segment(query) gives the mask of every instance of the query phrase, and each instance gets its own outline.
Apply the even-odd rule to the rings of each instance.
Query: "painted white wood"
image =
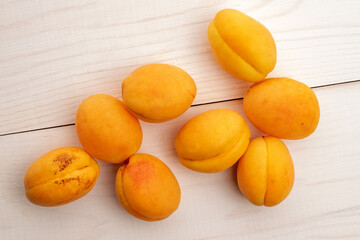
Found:
[[[156,61],[177,65],[192,75],[198,85],[198,93],[194,103],[203,103],[242,97],[249,84],[232,78],[219,67],[211,53],[206,34],[208,24],[218,10],[225,8],[236,8],[257,19],[270,29],[276,41],[278,52],[278,63],[270,77],[279,76],[292,77],[313,86],[360,79],[360,2],[356,0],[305,0],[290,1],[274,0],[223,1],[189,0],[176,1],[162,0],[105,1],[95,0],[56,1],[42,0],[6,0],[0,2],[0,134],[73,123],[76,109],[81,100],[94,93],[106,93],[121,97],[121,81],[138,66]]]
[[[180,164],[173,148],[173,140],[179,128],[192,117],[209,109],[222,108],[234,109],[244,116],[241,100],[193,107],[178,119],[162,124],[152,124],[141,122],[144,133],[144,140],[140,151],[152,154],[163,160],[172,170],[180,183],[182,191],[182,199],[179,209],[166,220],[150,223],[139,220],[128,214],[117,201],[114,186],[115,176],[118,166],[100,162],[100,176],[93,190],[86,196],[72,203],[60,207],[45,208],[32,205],[25,197],[23,185],[23,174],[34,159],[55,148],[65,146],[80,146],[76,136],[74,126],[64,127],[0,137],[0,239],[72,239],[76,240],[109,239],[182,239],[315,239],[360,239],[360,233],[360,160],[360,129],[359,124],[360,82],[315,89],[321,108],[321,117],[319,126],[315,133],[306,139],[295,141],[285,141],[293,157],[296,177],[294,187],[288,198],[278,206],[270,208],[254,206],[243,197],[237,187],[235,177],[236,167],[217,174],[202,174],[187,169]],[[262,135],[254,127],[250,126],[253,137]]]

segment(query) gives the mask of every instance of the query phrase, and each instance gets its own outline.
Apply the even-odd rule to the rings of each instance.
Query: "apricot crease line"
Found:
[[[266,149],[266,158],[265,165],[266,163],[265,169],[266,167],[265,171],[266,175],[266,187],[263,201],[263,205],[265,205],[265,201],[267,196],[269,184],[269,179],[268,181],[269,175],[268,173],[269,169],[268,165],[269,159],[269,151],[268,144],[265,139],[266,138],[262,137],[265,143]]]
[[[27,189],[28,191],[41,185],[46,184],[50,182],[54,182],[62,179],[66,176],[73,173],[84,169],[90,166],[87,166],[89,165],[82,167],[81,167],[72,171],[61,176],[55,179],[50,179],[46,181],[42,182],[39,183],[35,185],[30,188]]]
[[[233,53],[244,61],[244,63],[248,65],[252,68],[258,73],[262,75],[264,75],[264,73],[263,73],[259,70],[253,65],[247,61],[239,54],[229,45],[226,42],[221,35],[217,29],[216,24],[215,26],[215,21],[214,23],[214,27],[217,33],[221,39],[225,44]]]

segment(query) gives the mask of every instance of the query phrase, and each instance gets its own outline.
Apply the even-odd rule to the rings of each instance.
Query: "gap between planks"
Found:
[[[18,134],[33,132],[38,131],[46,130],[51,129],[64,127],[71,126],[75,125],[75,123],[68,123],[70,124],[66,124],[48,127],[34,129],[21,131],[16,132],[12,132],[3,134],[0,134],[0,137]],[[343,82],[333,83],[311,87],[313,89],[321,88],[326,87],[331,87],[339,85],[349,84],[353,83],[360,82],[360,79],[356,80],[352,80]],[[243,99],[243,97],[239,98],[235,98],[217,101],[209,102],[205,103],[195,104],[191,105],[191,107],[195,107],[200,106],[214,104],[226,102],[234,101]]]

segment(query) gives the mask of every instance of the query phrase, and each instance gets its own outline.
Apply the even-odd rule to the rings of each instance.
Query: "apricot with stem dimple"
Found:
[[[157,221],[169,217],[179,206],[181,195],[180,188],[176,178],[171,171],[160,159],[148,154],[135,154],[129,158],[128,162],[125,162],[118,170],[116,178],[116,191],[118,199],[123,206],[129,213],[138,218],[147,221]]]

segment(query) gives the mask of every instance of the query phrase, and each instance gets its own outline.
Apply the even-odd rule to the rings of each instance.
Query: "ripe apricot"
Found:
[[[144,121],[155,123],[164,122],[176,118],[182,114],[191,106],[196,94],[196,86],[194,81],[188,73],[178,67],[166,64],[148,64],[138,68],[125,79],[122,84],[122,95],[124,103],[135,116]]]
[[[130,113],[120,100],[111,96],[103,94],[96,94],[85,99],[80,105],[77,111],[75,124],[78,137],[82,145],[88,153],[98,159],[112,163],[120,163],[124,161],[133,154],[140,148],[142,141],[142,130],[138,119]]]
[[[251,122],[260,130],[272,136],[284,139],[301,139],[306,137],[313,133],[317,127],[320,116],[320,110],[317,98],[313,90],[304,84],[295,80],[288,78],[270,78],[251,86],[246,93],[243,100],[245,114]]]
[[[237,177],[239,189],[249,201],[255,205],[275,206],[284,200],[287,197],[291,190],[294,182],[294,166],[289,152],[285,144],[280,139],[268,136],[266,137],[261,137],[251,140],[249,145],[245,153],[239,161],[237,171]]]
[[[235,164],[245,151],[248,145],[250,137],[250,131],[244,119],[236,112],[230,109],[216,109],[202,113],[188,121],[179,131],[174,142],[175,148],[181,163],[188,168],[196,171],[209,173],[222,171],[230,167]]]
[[[276,62],[276,48],[274,40],[267,28],[257,21],[241,12],[233,9],[225,9],[218,12],[209,25],[208,30],[208,39],[213,53],[216,59],[221,66],[225,70],[233,76],[242,80],[250,82],[257,82],[262,80],[274,69]]]
[[[50,151],[33,162],[27,170],[24,178],[25,192],[29,201],[40,206],[59,206],[73,201],[87,194],[93,187],[99,174],[99,167],[97,163],[90,155],[80,148],[72,147],[64,147]]]
[[[154,221],[161,220],[170,216],[178,207],[180,202],[181,194],[180,188],[176,178],[171,171],[160,159],[148,154],[135,154],[129,158],[128,162],[124,163],[118,170],[116,178],[116,190],[118,199],[125,209],[134,216],[143,220],[150,221]]]

